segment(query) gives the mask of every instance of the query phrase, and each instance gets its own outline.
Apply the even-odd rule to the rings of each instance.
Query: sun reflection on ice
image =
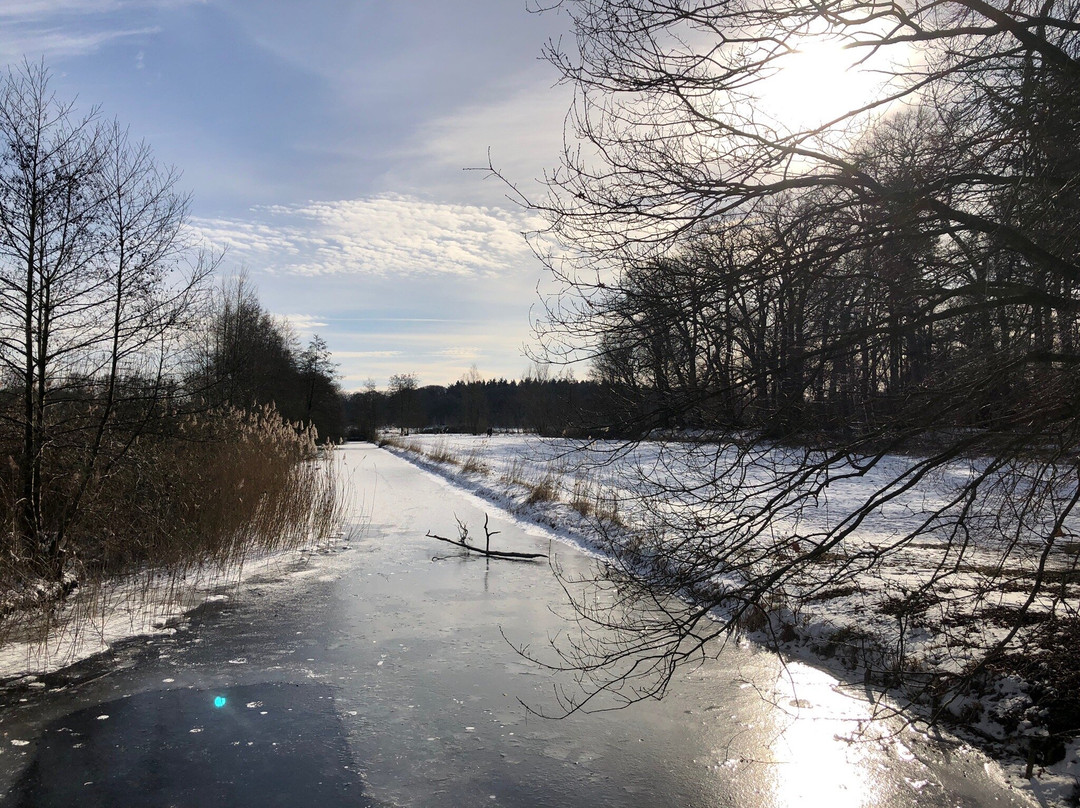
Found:
[[[877,773],[881,770],[874,758],[882,754],[880,745],[871,742],[866,734],[873,718],[871,705],[863,700],[845,695],[837,690],[837,680],[825,673],[794,661],[783,669],[775,687],[775,696],[779,710],[775,711],[776,736],[771,748],[774,762],[774,804],[776,808],[820,806],[831,808],[855,808],[878,804],[883,796]]]

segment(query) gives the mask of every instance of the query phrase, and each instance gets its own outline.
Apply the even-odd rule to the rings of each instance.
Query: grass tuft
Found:
[[[557,473],[549,470],[539,479],[525,484],[528,491],[525,501],[529,506],[545,502],[553,502],[559,499],[561,489]]]
[[[461,463],[462,471],[468,473],[474,473],[486,475],[490,472],[490,467],[481,457],[479,451],[472,451]]]
[[[618,496],[612,491],[608,492],[587,477],[578,475],[575,479],[573,488],[570,495],[570,507],[583,517],[597,519],[614,526],[624,526],[620,517]]]

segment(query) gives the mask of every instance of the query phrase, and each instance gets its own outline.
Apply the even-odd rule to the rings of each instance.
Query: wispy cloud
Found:
[[[168,8],[186,5],[201,4],[206,0],[5,0],[0,10],[0,19],[17,20],[38,20],[60,14],[79,15],[86,16],[148,8]]]
[[[457,359],[475,359],[481,357],[483,352],[480,348],[474,347],[452,347],[439,351],[435,352],[434,356],[447,357]]]
[[[122,3],[117,0],[7,0],[0,9],[0,19],[11,20],[39,19],[62,13],[97,14],[119,10],[128,4]]]
[[[40,55],[51,57],[81,55],[95,52],[106,44],[122,39],[158,34],[159,29],[155,27],[131,28],[108,30],[74,30],[62,27],[45,27],[21,24],[6,24],[0,17],[0,56],[10,63],[24,56],[33,59]]]
[[[391,358],[404,355],[404,352],[399,350],[385,350],[381,351],[337,351],[333,354],[335,359],[360,359],[383,358]]]
[[[528,258],[531,254],[520,233],[534,226],[523,213],[498,208],[431,202],[411,197],[389,194],[354,200],[256,207],[248,219],[196,219],[191,223],[198,237],[218,247],[227,247],[233,257],[272,272],[308,275],[359,274],[382,276],[427,274],[477,276],[498,274]]]
[[[474,175],[477,182],[484,178],[488,162],[523,193],[530,196],[543,192],[541,177],[559,163],[563,148],[563,121],[573,98],[567,87],[552,85],[553,72],[534,69],[517,76],[482,101],[462,106],[449,113],[432,118],[419,127],[413,139],[402,145],[397,154],[396,168],[388,180],[418,187],[429,187],[432,169],[441,170],[444,183],[460,185],[462,168],[482,169]],[[516,193],[498,181],[487,182],[485,196],[502,197]]]
[[[91,54],[118,40],[155,35],[161,32],[161,28],[153,24],[133,24],[134,18],[148,23],[147,12],[201,3],[206,0],[4,0],[0,7],[0,57],[10,63],[24,56],[34,59],[42,55],[50,59]]]

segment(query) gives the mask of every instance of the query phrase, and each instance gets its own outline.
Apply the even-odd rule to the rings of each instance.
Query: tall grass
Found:
[[[0,558],[0,642],[17,636],[28,640],[55,631],[60,621],[67,632],[90,630],[82,623],[99,618],[118,593],[130,605],[149,590],[175,597],[182,581],[201,570],[233,570],[253,556],[296,548],[326,540],[340,528],[344,504],[333,453],[317,448],[314,431],[285,422],[271,407],[248,412],[228,408],[179,417],[151,434],[140,435],[120,460],[99,474],[67,532],[62,580],[42,579],[33,560],[9,551]],[[5,496],[0,503],[6,525],[14,526],[17,502]],[[8,548],[19,546],[12,527]]]
[[[169,440],[154,449],[158,472],[129,481],[142,505],[134,515],[153,558],[170,566],[239,562],[253,550],[277,551],[325,538],[339,523],[339,496],[329,456],[320,456],[312,430],[300,430],[282,420],[273,409],[265,408],[252,413],[224,409],[188,419],[183,425],[180,440]],[[138,546],[128,529],[104,547],[106,569],[121,571],[130,564],[144,561],[128,554]],[[106,527],[100,525],[98,535],[110,535]]]

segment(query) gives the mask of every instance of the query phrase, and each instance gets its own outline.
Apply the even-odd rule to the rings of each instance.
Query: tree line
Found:
[[[491,430],[521,430],[548,436],[600,432],[595,414],[602,410],[608,394],[605,385],[595,381],[578,381],[569,376],[554,378],[546,373],[528,374],[520,380],[492,379],[484,380],[474,368],[460,380],[450,385],[420,385],[416,374],[402,373],[391,376],[386,390],[378,390],[374,381],[368,382],[364,389],[345,395],[343,404],[348,436],[352,439],[374,440],[380,429],[395,429],[409,431],[442,431],[478,434]]]
[[[954,428],[978,431],[982,436],[1037,439],[1047,418],[1055,420],[1073,410],[1072,375],[1080,336],[1072,277],[1049,272],[985,237],[961,237],[954,227],[904,203],[846,198],[842,191],[816,190],[781,195],[738,221],[697,227],[664,256],[626,262],[618,281],[590,298],[596,335],[594,365],[599,378],[621,393],[621,420],[630,425],[756,430],[771,436],[838,436],[913,433]],[[885,120],[863,142],[864,161],[895,162],[914,177],[927,174],[947,157],[925,113],[911,112]],[[1059,223],[1066,212],[1026,213]]]

